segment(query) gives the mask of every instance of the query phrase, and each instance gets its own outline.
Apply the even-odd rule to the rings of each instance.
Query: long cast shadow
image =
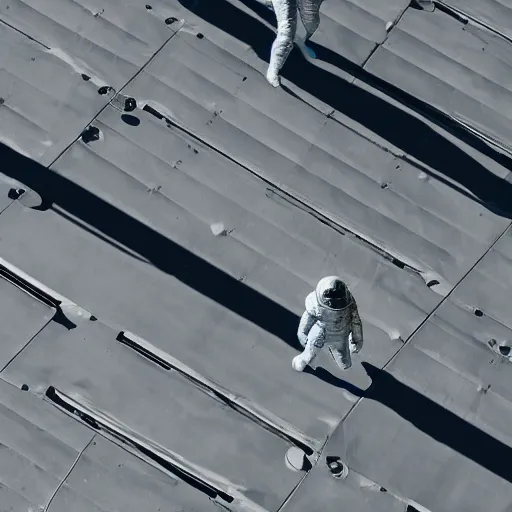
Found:
[[[3,164],[2,173],[22,183],[39,193],[45,199],[43,210],[58,206],[144,258],[161,270],[255,324],[278,337],[295,348],[300,348],[296,338],[296,330],[299,320],[298,316],[265,296],[243,284],[204,260],[62,176],[17,153],[0,143],[0,158]],[[362,364],[373,382],[367,390],[360,389],[337,378],[324,369],[318,368],[312,373],[329,384],[346,389],[357,396],[377,401],[388,407],[431,437],[443,443],[512,483],[512,466],[509,462],[512,458],[512,449],[400,382],[387,372],[367,363]]]
[[[319,368],[311,372],[326,382],[349,391],[356,396],[378,402],[387,407],[430,437],[445,445],[502,478],[512,483],[512,448],[456,415],[398,380],[388,372],[364,361],[362,364],[372,382],[369,388],[364,390],[336,377],[326,370]]]
[[[299,51],[293,50],[282,72],[283,76],[305,91],[366,127],[395,146],[471,191],[486,207],[498,214],[512,218],[512,184],[498,177],[454,144],[436,132],[421,120],[367,91],[305,60]],[[512,160],[505,155],[495,151],[479,138],[469,133],[439,110],[366,72],[362,68],[323,46],[311,43],[318,58],[354,75],[364,82],[384,91],[393,98],[422,113],[426,113],[455,136],[508,169],[512,171]],[[225,0],[217,0],[214,6],[209,2],[201,0],[178,0],[180,4],[204,20],[252,47],[260,59],[268,62],[270,50],[275,34],[260,21]],[[270,23],[275,24],[274,13],[254,0],[239,0]]]
[[[42,209],[49,209],[55,204],[70,214],[100,231],[104,237],[110,237],[116,242],[115,247],[119,250],[119,244],[131,250],[167,274],[174,276],[178,280],[284,341],[292,347],[300,349],[296,334],[299,319],[296,314],[251,288],[184,248],[64,177],[21,155],[0,143],[0,160],[2,164],[1,172],[22,183],[39,193],[44,202]]]

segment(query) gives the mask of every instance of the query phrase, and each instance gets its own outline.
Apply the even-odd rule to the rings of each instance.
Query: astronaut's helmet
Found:
[[[330,309],[340,310],[345,308],[348,304],[349,298],[349,292],[344,282],[338,276],[329,276],[321,279],[318,283],[316,289],[316,294],[319,304]]]

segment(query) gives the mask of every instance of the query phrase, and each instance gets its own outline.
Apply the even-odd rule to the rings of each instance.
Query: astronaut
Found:
[[[352,366],[351,353],[358,353],[363,345],[363,339],[362,324],[354,298],[342,280],[336,276],[329,276],[320,280],[313,292],[308,295],[305,301],[306,310],[302,316],[297,333],[299,341],[304,348],[303,352],[295,357],[292,362],[293,369],[297,371],[303,371],[307,365],[311,364],[318,353],[325,346],[337,365],[343,370],[347,370]]]
[[[303,53],[310,57],[315,58],[314,52],[306,46],[306,43],[316,31],[320,22],[320,16],[319,12],[321,4],[323,0],[262,0],[266,5],[274,10],[277,20],[277,35],[272,46],[270,62],[266,77],[269,83],[274,87],[278,87],[280,83],[279,73],[291,51],[295,42]],[[296,38],[297,30],[297,13],[298,11],[306,32],[304,39]]]

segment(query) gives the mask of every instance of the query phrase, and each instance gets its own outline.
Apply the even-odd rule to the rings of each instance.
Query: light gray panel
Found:
[[[345,479],[334,478],[328,469],[324,454],[307,477],[283,508],[283,512],[308,512],[320,510],[348,510],[352,512],[404,512],[405,506],[404,502],[398,499],[384,489],[351,470]]]
[[[47,51],[44,47],[0,22],[0,95],[3,100],[0,105],[0,140],[17,151],[45,164],[51,163],[65,147],[71,143],[80,133],[84,127],[108,101],[108,97],[97,94],[99,85],[86,81],[68,63]]]
[[[479,263],[474,270],[455,292],[454,299],[472,310],[479,309],[486,315],[511,328],[512,324],[511,318],[512,306],[510,299],[512,259],[512,233],[509,229],[498,242]]]
[[[140,3],[121,0],[107,3],[92,1],[76,2],[69,0],[44,1],[0,0],[0,19],[9,25],[2,23],[0,27],[0,95],[3,101],[0,105],[0,141],[46,165],[52,162],[81,132],[87,124],[109,100],[112,94],[109,90],[99,95],[102,86],[109,86],[119,90],[174,33],[171,26],[156,17]]]
[[[2,341],[0,347],[0,367],[2,368],[48,323],[55,313],[55,310],[26,293],[5,279],[0,278],[0,322],[2,326]]]
[[[472,23],[465,24],[439,10],[430,13],[411,9],[406,12],[385,43],[371,58],[365,68],[372,73],[432,106],[496,140],[509,148],[512,132],[512,113],[510,109],[512,90],[509,79],[512,63],[510,43]]]
[[[174,459],[185,464],[193,474],[214,482],[224,491],[239,493],[268,510],[276,510],[303,475],[290,471],[285,464],[285,454],[291,444],[244,416],[175,371],[163,369],[116,340],[117,332],[100,323],[84,320],[71,332],[56,323],[44,330],[4,373],[12,383],[27,382],[29,386],[44,390],[51,386],[81,403],[86,403],[106,417],[139,436],[146,442],[154,443],[170,453]],[[170,329],[167,336],[174,336]]]
[[[372,372],[375,387],[343,423],[327,444],[325,454],[339,456],[351,468],[394,493],[415,502],[429,510],[467,512],[501,512],[511,506],[512,502],[510,469],[502,461],[508,460],[508,446],[500,443],[446,409],[418,393],[388,373]],[[430,379],[435,379],[438,375],[432,374]]]
[[[366,339],[365,356],[379,367],[387,361],[440,299],[420,277],[400,269],[348,235],[341,235],[292,203],[250,173],[176,130],[171,130],[144,111],[131,113],[141,123],[136,126],[123,122],[116,110],[108,108],[96,123],[105,139],[88,145],[79,142],[57,163],[57,170],[78,184],[73,185],[52,172],[43,171],[48,190],[59,191],[56,201],[84,227],[110,239],[114,247],[81,229],[58,213],[18,210],[1,225],[3,250],[7,259],[14,256],[28,273],[114,324],[132,331],[274,416],[278,422],[284,420],[319,444],[352,405],[353,397],[345,398],[343,378],[365,387],[364,373],[355,370],[344,376],[326,359],[318,362],[327,368],[323,374],[296,376],[289,366],[297,346],[296,331],[305,296],[323,275],[338,273],[346,279],[361,307]],[[19,222],[32,234],[29,241],[9,226]],[[222,223],[228,236],[214,236],[212,226]],[[37,255],[27,248],[37,242]],[[139,259],[151,261],[153,268]]]
[[[462,204],[472,204],[448,186],[437,183],[431,186],[418,169],[372,144],[349,129],[315,112],[292,96],[280,91],[272,98],[262,76],[241,67],[236,79],[237,61],[224,52],[223,63],[226,67],[222,75],[205,64],[209,53],[217,57],[219,49],[206,40],[183,33],[172,40],[166,48],[126,90],[129,94],[144,101],[174,122],[184,126],[205,141],[266,179],[278,184],[343,226],[347,227],[423,272],[435,274],[446,290],[467,271],[489,241],[493,241],[499,232],[494,228],[489,229],[489,218],[480,207],[473,207],[464,215],[457,212]],[[451,199],[438,208],[440,194]],[[188,64],[194,61],[203,63],[192,71]],[[486,240],[472,236],[476,227]]]
[[[218,507],[203,494],[184,483],[153,467],[100,436],[96,436],[94,440],[84,452],[52,502],[49,512],[64,511],[66,502],[75,510],[75,503],[84,499],[89,501],[90,510],[138,512],[142,511],[155,512],[166,510],[173,511],[201,512],[218,511]]]
[[[30,393],[16,388],[0,379],[0,500],[2,510],[38,510],[44,507],[81,452],[94,435],[90,430],[57,411],[54,407],[41,401]]]
[[[495,30],[500,32],[510,38],[512,37],[512,7],[508,2],[501,0],[450,0],[445,3],[476,19]]]

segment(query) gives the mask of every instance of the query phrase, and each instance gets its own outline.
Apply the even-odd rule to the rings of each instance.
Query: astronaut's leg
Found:
[[[306,30],[306,36],[305,41],[309,40],[316,31],[320,23],[320,7],[323,0],[298,0],[298,7],[301,18],[303,23]]]
[[[302,34],[296,38],[295,43],[299,49],[306,58],[316,58],[316,55],[313,49],[306,44],[310,37],[314,34],[318,27],[320,22],[320,15],[319,11],[322,0],[298,0],[298,7],[302,22],[306,32],[304,36]]]
[[[344,343],[332,345],[328,347],[329,352],[337,365],[337,366],[343,370],[348,370],[352,365],[350,350],[348,339]]]
[[[297,0],[272,0],[273,5],[277,20],[277,35],[272,46],[270,62],[267,73],[267,80],[272,86],[277,87],[280,85],[279,73],[286,61],[292,49],[297,27]]]
[[[312,363],[318,353],[324,345],[325,339],[325,333],[324,329],[315,324],[309,332],[307,342],[304,351],[292,360],[292,368],[297,371],[303,371],[307,365]]]

